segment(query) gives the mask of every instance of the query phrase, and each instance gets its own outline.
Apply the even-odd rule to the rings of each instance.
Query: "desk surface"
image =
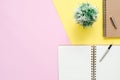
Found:
[[[74,44],[108,44],[112,43],[115,44],[119,44],[120,42],[120,38],[107,38],[103,37],[103,6],[102,8],[103,4],[103,1],[101,0],[96,0],[98,1],[92,0],[53,0],[53,1],[55,5],[61,20],[64,26],[64,28],[66,31],[69,38],[73,45]],[[90,27],[88,28],[83,29],[82,26],[76,23],[74,18],[74,14],[75,10],[79,5],[80,4],[84,2],[87,2],[97,7],[99,12],[97,21]]]

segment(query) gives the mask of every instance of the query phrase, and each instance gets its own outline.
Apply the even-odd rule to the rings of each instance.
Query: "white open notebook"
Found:
[[[59,80],[120,80],[120,46],[112,46],[109,52],[103,60],[102,62],[99,62],[100,58],[101,58],[108,47],[108,45],[104,45],[106,46],[95,46],[94,45],[95,49],[94,51],[92,46],[59,46],[58,50],[59,56]],[[94,52],[94,55],[93,54],[92,52]],[[94,56],[94,58],[92,57]],[[94,61],[94,65],[93,63]],[[94,66],[94,70],[93,68]],[[94,76],[94,78],[92,77]],[[94,75],[93,74],[94,72]]]

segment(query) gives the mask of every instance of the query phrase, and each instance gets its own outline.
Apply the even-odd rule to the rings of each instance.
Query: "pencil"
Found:
[[[114,18],[112,17],[110,17],[110,19],[114,28],[117,29],[117,26]]]

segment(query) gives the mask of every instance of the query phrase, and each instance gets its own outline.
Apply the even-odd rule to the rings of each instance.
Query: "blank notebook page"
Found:
[[[97,80],[120,80],[120,47],[118,46],[112,46],[110,50],[106,56],[100,64],[99,61],[102,56],[108,47],[109,46],[97,46],[97,66],[96,64],[97,68],[96,73]]]
[[[91,46],[59,46],[58,50],[59,56],[59,80],[91,80]]]

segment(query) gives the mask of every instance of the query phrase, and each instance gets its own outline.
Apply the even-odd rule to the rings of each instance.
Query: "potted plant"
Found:
[[[82,25],[83,27],[87,27],[93,25],[93,24],[97,19],[98,15],[98,11],[97,8],[96,8],[90,4],[88,3],[82,3],[77,9],[74,16],[77,23]]]

